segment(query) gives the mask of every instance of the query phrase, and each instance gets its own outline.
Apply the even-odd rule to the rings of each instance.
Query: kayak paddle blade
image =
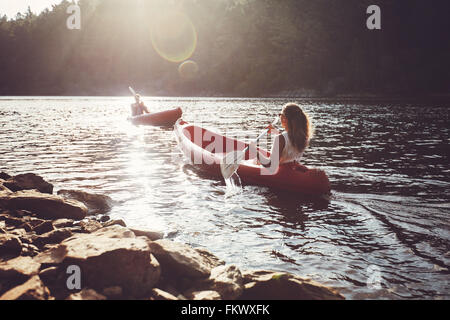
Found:
[[[225,180],[229,179],[232,175],[236,172],[240,165],[240,163],[243,159],[245,154],[245,152],[241,151],[234,151],[225,155],[222,159],[220,165],[221,172]]]

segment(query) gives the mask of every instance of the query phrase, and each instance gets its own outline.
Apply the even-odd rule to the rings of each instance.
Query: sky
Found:
[[[0,16],[6,15],[9,18],[14,18],[18,12],[24,13],[27,9],[29,5],[32,12],[38,14],[48,7],[49,9],[54,4],[59,4],[63,0],[0,0]]]

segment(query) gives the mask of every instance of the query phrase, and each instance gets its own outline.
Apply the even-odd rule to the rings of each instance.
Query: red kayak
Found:
[[[283,164],[279,166],[275,174],[268,174],[268,170],[262,166],[257,164],[255,159],[249,159],[248,151],[244,160],[239,167],[237,172],[240,177],[243,184],[264,186],[277,189],[284,190],[307,195],[317,196],[328,195],[330,192],[330,184],[327,176],[324,171],[317,169],[310,169],[300,164],[295,163]],[[221,160],[227,152],[243,150],[249,145],[241,141],[235,140],[203,128],[188,123],[180,119],[175,125],[175,134],[178,144],[185,155],[200,169],[215,177],[222,177],[220,167]],[[269,152],[262,149],[258,149],[267,156],[271,156]]]
[[[178,119],[182,117],[182,109],[178,107],[178,108],[171,110],[146,114],[133,117],[129,118],[133,124],[138,125],[164,126],[173,126]]]

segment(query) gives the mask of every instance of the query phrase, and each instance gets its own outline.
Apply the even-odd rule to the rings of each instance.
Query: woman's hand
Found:
[[[265,128],[268,129],[268,133],[273,134],[279,134],[279,131],[272,125],[274,124],[270,124]]]

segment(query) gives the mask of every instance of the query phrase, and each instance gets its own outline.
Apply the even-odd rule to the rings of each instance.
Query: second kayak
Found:
[[[328,195],[330,192],[330,185],[328,177],[324,171],[317,169],[310,169],[305,166],[295,163],[283,164],[279,166],[275,174],[267,174],[267,169],[260,165],[255,163],[255,159],[249,159],[248,151],[237,172],[240,177],[243,184],[259,185],[282,190],[314,196]],[[175,125],[175,133],[179,146],[185,155],[193,162],[195,166],[215,177],[221,177],[220,164],[221,160],[226,153],[222,150],[226,145],[226,152],[237,150],[243,150],[249,145],[244,142],[227,137],[211,131],[188,123],[180,119]],[[269,152],[260,148],[259,150],[269,156]]]
[[[170,110],[165,111],[146,114],[133,117],[129,118],[132,123],[136,125],[140,125],[163,126],[173,126],[178,119],[182,117],[182,109],[178,107],[178,108]]]

